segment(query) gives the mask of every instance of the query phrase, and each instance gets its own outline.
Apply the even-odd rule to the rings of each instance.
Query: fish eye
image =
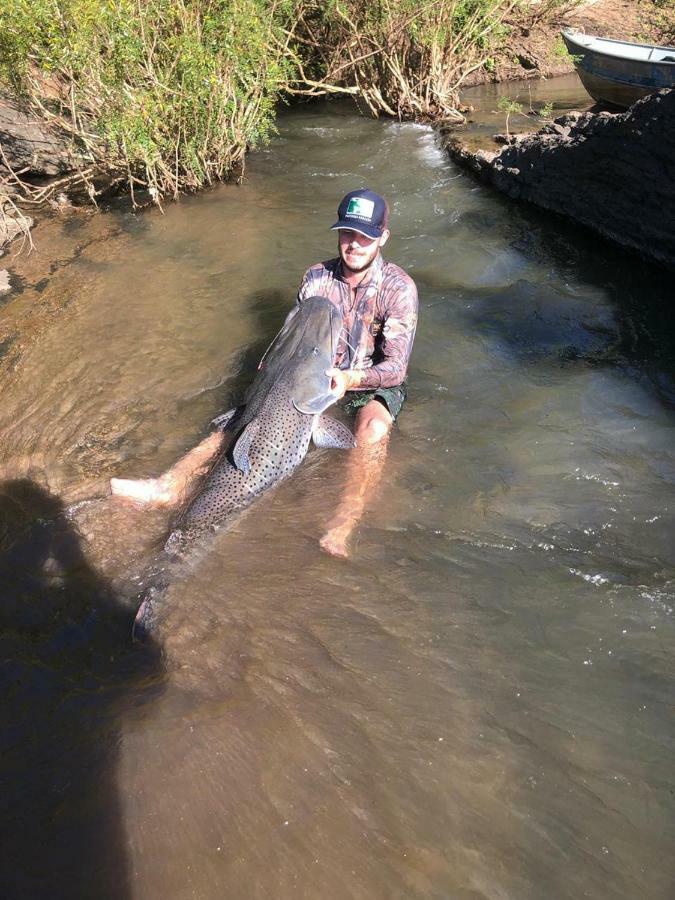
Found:
[[[318,347],[314,347],[312,351],[313,354],[316,355],[319,353],[319,349]]]

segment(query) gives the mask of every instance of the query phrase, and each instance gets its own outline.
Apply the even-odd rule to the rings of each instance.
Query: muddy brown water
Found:
[[[675,416],[672,287],[666,276],[557,220],[511,205],[479,186],[443,156],[429,128],[363,119],[347,106],[311,106],[284,112],[272,145],[250,157],[245,184],[220,187],[145,216],[116,211],[46,224],[34,234],[39,250],[53,261],[46,277],[33,256],[15,266],[24,284],[2,306],[0,415],[3,709],[0,873],[7,898],[429,898],[666,898],[672,896],[675,774],[673,767]],[[380,190],[391,200],[393,236],[386,253],[416,278],[422,303],[407,404],[392,439],[383,487],[364,515],[350,561],[324,555],[316,543],[344,484],[345,456],[313,450],[295,476],[241,517],[168,592],[163,625],[153,647],[130,646],[127,629],[134,586],[169,525],[168,512],[147,513],[97,498],[109,477],[157,474],[204,434],[210,418],[233,404],[286,312],[305,266],[334,252],[328,229],[340,195],[361,183]]]
[[[494,134],[505,134],[507,129],[506,113],[500,106],[500,102],[509,100],[513,108],[508,119],[508,130],[511,134],[538,130],[544,123],[547,117],[556,118],[572,111],[586,111],[599,108],[583,88],[577,74],[570,74],[553,78],[480,85],[468,88],[461,95],[462,104],[468,107],[466,126],[455,130],[458,137],[466,137],[468,143],[481,147],[490,146]]]

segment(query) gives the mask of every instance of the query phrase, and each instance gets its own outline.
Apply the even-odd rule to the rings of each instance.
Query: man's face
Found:
[[[338,249],[340,257],[346,269],[354,273],[362,272],[368,268],[375,259],[380,249],[386,242],[389,236],[389,231],[385,229],[381,237],[373,239],[358,232],[346,229],[339,229]]]

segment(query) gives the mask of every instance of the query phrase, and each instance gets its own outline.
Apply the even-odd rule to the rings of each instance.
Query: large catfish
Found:
[[[312,297],[293,310],[260,364],[257,376],[245,396],[243,404],[214,420],[216,426],[233,435],[233,440],[214,465],[202,489],[180,516],[165,545],[168,556],[182,556],[200,535],[218,529],[236,512],[245,508],[266,489],[289,476],[305,457],[311,440],[320,448],[350,448],[354,446],[353,434],[338,421],[322,413],[337,400],[326,372],[333,364],[342,325],[341,313],[325,297]],[[135,633],[147,630],[152,617],[152,605],[158,589],[154,587],[148,590],[136,616]]]

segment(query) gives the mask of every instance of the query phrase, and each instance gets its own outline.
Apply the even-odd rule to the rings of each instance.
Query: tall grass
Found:
[[[281,88],[293,76],[292,64],[282,50],[285,38],[276,21],[294,4],[259,0],[0,0],[0,79],[38,115],[69,135],[91,176],[103,171],[113,178],[126,181],[132,193],[141,184],[156,198],[188,191],[225,176],[242,163],[246,149],[265,140],[273,126],[275,105]]]
[[[105,176],[106,184],[123,182],[135,199],[141,186],[157,201],[224,178],[241,168],[247,149],[266,140],[274,126],[275,105],[284,97],[344,93],[360,99],[372,113],[407,118],[459,117],[457,91],[468,74],[484,65],[507,32],[509,16],[533,8],[531,0],[0,0],[0,88],[21,99],[22,105],[66,135],[81,160],[81,169],[68,179],[85,182],[94,199],[98,175]],[[35,201],[43,200],[55,187],[33,188],[18,178],[13,187]],[[576,0],[544,0],[547,10]]]
[[[524,0],[378,0],[371,2],[356,0],[308,0],[299,5],[298,16],[289,35],[291,48],[301,79],[291,89],[298,93],[314,95],[338,89],[362,98],[375,116],[382,112],[399,117],[457,117],[457,89],[468,75],[485,64],[495,46],[506,33],[505,19]]]

